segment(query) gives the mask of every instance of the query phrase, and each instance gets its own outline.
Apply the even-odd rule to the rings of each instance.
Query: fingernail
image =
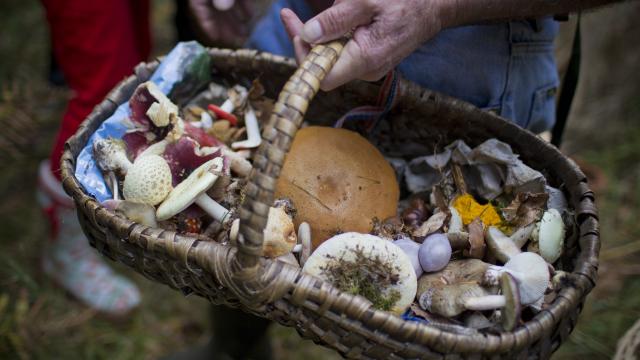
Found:
[[[318,20],[312,19],[304,25],[302,35],[305,41],[312,43],[317,42],[322,36],[322,29]]]

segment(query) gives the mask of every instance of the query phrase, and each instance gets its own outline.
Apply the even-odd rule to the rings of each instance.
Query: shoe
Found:
[[[47,160],[40,164],[38,179],[38,201],[50,224],[50,239],[42,255],[42,268],[46,274],[75,297],[91,308],[106,315],[117,317],[123,316],[129,313],[140,304],[140,294],[136,286],[130,281],[116,274],[90,245],[83,232],[77,217],[72,199],[64,192],[60,183],[52,174]]]

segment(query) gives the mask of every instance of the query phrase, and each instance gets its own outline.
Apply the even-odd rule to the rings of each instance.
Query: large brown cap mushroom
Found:
[[[385,219],[396,215],[399,195],[399,189],[394,170],[377,149],[364,138],[354,132],[343,129],[311,126],[298,131],[286,159],[276,186],[275,198],[290,198],[297,209],[296,226],[303,222],[310,223],[313,246],[316,247],[339,231],[351,231],[367,233],[372,229],[373,218]]]

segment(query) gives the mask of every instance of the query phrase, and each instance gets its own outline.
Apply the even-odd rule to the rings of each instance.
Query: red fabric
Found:
[[[54,175],[59,179],[59,167],[64,144],[69,137],[75,133],[80,124],[93,109],[119,81],[131,74],[134,66],[148,57],[151,46],[149,23],[149,0],[106,0],[102,1],[72,0],[42,0],[45,7],[50,28],[54,55],[64,75],[65,80],[74,93],[68,104],[50,157],[51,169]]]

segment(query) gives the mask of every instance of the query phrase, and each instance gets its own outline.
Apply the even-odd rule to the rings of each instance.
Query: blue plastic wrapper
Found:
[[[154,82],[163,93],[167,94],[172,101],[177,102],[187,99],[204,86],[210,81],[210,59],[205,48],[195,41],[180,43],[166,56],[149,80]],[[93,158],[93,144],[95,140],[111,138],[122,138],[128,130],[133,129],[134,125],[128,120],[131,113],[128,101],[119,106],[111,117],[105,120],[91,137],[77,158],[75,176],[82,185],[87,193],[93,196],[100,202],[113,198],[110,188],[106,185],[102,174]]]

